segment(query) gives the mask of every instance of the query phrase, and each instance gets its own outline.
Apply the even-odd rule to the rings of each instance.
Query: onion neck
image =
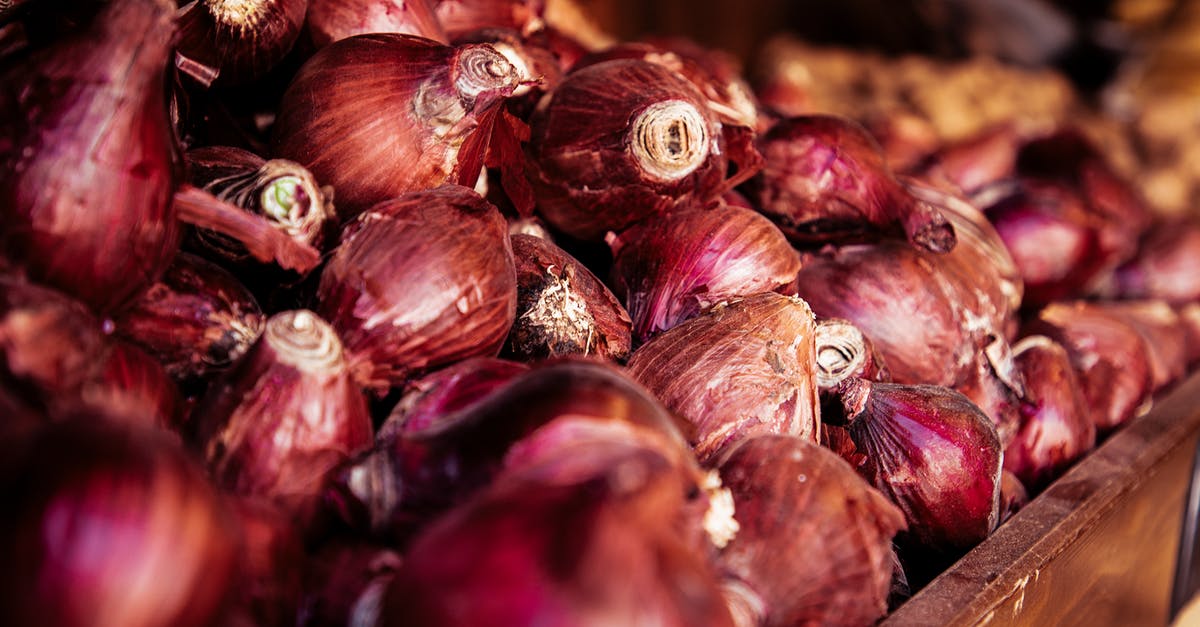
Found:
[[[842,320],[823,320],[817,324],[815,341],[816,349],[817,382],[821,390],[833,390],[843,381],[863,371],[868,354],[863,335],[854,325]]]
[[[853,424],[857,420],[866,412],[870,395],[873,385],[869,380],[853,377],[845,380],[837,386],[837,392],[842,404],[843,413],[847,425]]]
[[[345,363],[342,345],[333,328],[313,312],[305,310],[298,310],[280,313],[268,320],[262,339],[274,350],[277,360],[304,372],[315,373],[337,372],[345,368]]]
[[[271,13],[272,7],[275,3],[267,0],[206,0],[204,5],[214,22],[221,27],[237,32],[249,32],[257,30]]]
[[[706,161],[711,148],[707,121],[700,111],[691,103],[681,100],[668,100],[652,104],[639,113],[631,125],[628,140],[634,159],[646,174],[653,179],[667,182],[677,180],[690,174]]]
[[[502,54],[489,44],[475,44],[462,47],[454,67],[453,78],[455,89],[464,102],[473,103],[477,97],[486,92],[513,90],[520,82],[520,76],[517,68]]]

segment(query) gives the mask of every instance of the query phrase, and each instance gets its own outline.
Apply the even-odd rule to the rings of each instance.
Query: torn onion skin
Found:
[[[450,42],[435,14],[433,0],[309,0],[309,6],[305,18],[305,30],[312,45],[319,49],[331,43],[354,36],[372,33],[392,33],[418,36],[445,44]]]
[[[629,355],[631,347],[631,321],[628,313],[604,283],[580,262],[550,241],[530,235],[512,235],[511,239],[517,277],[517,307],[516,318],[506,341],[504,353],[517,360],[532,361],[553,357],[576,354],[623,362]]]
[[[666,406],[689,421],[695,430],[693,449],[703,463],[714,461],[720,452],[738,441],[759,434],[782,434],[817,443],[820,415],[815,358],[815,319],[809,307],[801,299],[765,292],[726,304],[657,336],[635,351],[628,364],[630,374],[657,395]]]
[[[217,84],[222,86],[244,84],[260,78],[277,65],[291,49],[301,32],[309,2],[304,0],[197,0],[184,7],[178,19],[180,38],[176,46],[176,68],[205,87]]]
[[[372,208],[347,227],[342,242],[327,263],[320,278],[317,311],[337,329],[344,343],[351,369],[360,384],[379,393],[429,371],[469,357],[497,355],[516,317],[517,281],[507,223],[496,208],[470,189],[448,184],[431,190],[407,193]]]
[[[836,454],[810,442],[789,436],[767,435],[745,439],[724,454],[718,466],[723,485],[732,492],[738,533],[716,559],[730,593],[757,599],[743,606],[761,608],[761,614],[739,624],[770,625],[829,624],[872,624],[886,614],[893,569],[892,538],[906,526],[904,514]]]
[[[402,433],[417,433],[430,429],[444,418],[474,405],[505,386],[509,382],[530,369],[527,365],[519,362],[495,358],[478,357],[464,360],[424,376],[408,384],[403,395],[381,427],[378,436],[382,441]]]
[[[799,256],[776,226],[758,212],[743,208],[720,204],[710,208],[692,208],[652,218],[607,239],[614,256],[613,283],[633,319],[633,338],[639,344],[723,302],[767,291],[781,291],[793,281],[801,265]]]

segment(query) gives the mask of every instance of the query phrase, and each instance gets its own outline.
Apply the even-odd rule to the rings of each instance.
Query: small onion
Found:
[[[721,451],[741,439],[758,434],[783,434],[817,443],[820,414],[815,361],[815,321],[810,308],[800,299],[766,292],[727,304],[664,332],[635,351],[629,362],[629,373],[658,396],[665,405],[688,420],[696,431],[693,444],[697,457],[704,462],[713,460]]]
[[[309,0],[196,0],[182,9],[178,21],[180,35],[176,47],[176,65],[180,70],[206,87],[214,83],[225,85],[246,83],[261,77],[281,61],[291,49],[301,30]]]
[[[311,41],[318,49],[333,42],[358,35],[373,33],[393,33],[419,36],[442,43],[449,42],[434,12],[434,3],[430,0],[309,0],[309,6],[305,19],[306,29]]]
[[[184,404],[178,389],[159,362],[137,347],[126,342],[117,340],[112,342],[104,360],[98,364],[98,372],[82,386],[78,402],[79,406],[95,408],[114,419],[141,421],[164,428],[178,429]]]
[[[1130,299],[1162,299],[1172,304],[1182,304],[1200,301],[1200,224],[1169,221],[1156,225],[1140,243],[1136,256],[1116,269],[1097,291],[1106,298]]]
[[[725,301],[762,292],[780,290],[793,281],[800,266],[800,259],[781,232],[765,217],[749,209],[718,204],[715,208],[685,210],[653,218],[607,239],[614,254],[614,280],[616,291],[624,300],[633,321],[633,337],[639,343]]]

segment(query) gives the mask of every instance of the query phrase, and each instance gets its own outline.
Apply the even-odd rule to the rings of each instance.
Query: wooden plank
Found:
[[[943,625],[1167,625],[1184,505],[1200,428],[1200,375],[1194,375],[1158,402],[1152,411],[1116,433],[972,551],[880,623],[889,627]]]

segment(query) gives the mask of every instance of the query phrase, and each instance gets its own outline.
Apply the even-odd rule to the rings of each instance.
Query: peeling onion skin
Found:
[[[478,357],[464,360],[429,374],[408,384],[404,395],[396,405],[379,431],[378,439],[386,439],[404,433],[417,433],[433,427],[443,418],[474,405],[501,388],[514,378],[529,370],[529,366],[522,363],[496,358]]]
[[[380,393],[419,374],[474,356],[496,356],[515,320],[517,299],[517,282],[507,223],[496,208],[470,189],[449,185],[430,190],[408,193],[374,207],[345,229],[342,243],[329,260],[319,281],[317,311],[339,331],[356,379],[366,387]]]
[[[820,414],[815,361],[815,319],[809,307],[800,299],[772,293],[763,293],[727,304],[664,332],[635,351],[628,364],[629,374],[651,390],[666,406],[689,421],[695,429],[693,448],[703,464],[714,460],[724,449],[738,441],[759,434],[787,435],[818,443]]]
[[[176,61],[178,67],[206,87],[212,84],[225,85],[243,84],[260,78],[277,65],[291,49],[301,31],[309,0],[198,0],[181,13],[179,20],[179,40],[176,46],[176,54],[183,58]]]
[[[774,220],[791,240],[802,247],[831,243],[860,243],[894,235],[903,236],[915,246],[937,253],[949,252],[956,244],[955,232],[938,208],[912,196],[898,182],[886,164],[882,150],[866,130],[851,120],[829,115],[796,116],[777,122],[756,142],[764,160],[763,170],[745,186],[751,199],[761,211]]]
[[[693,203],[703,203],[722,194],[727,162],[720,144],[721,127],[700,93],[680,76],[660,66],[642,60],[616,60],[593,65],[568,74],[560,85],[542,101],[530,120],[532,136],[529,146],[529,179],[534,188],[539,213],[552,226],[576,238],[586,240],[601,240],[606,232],[620,230],[653,215],[666,213]]]
[[[1090,417],[1096,425],[1098,434],[1102,435],[1148,410],[1152,392],[1152,374],[1146,342],[1133,326],[1096,305],[1081,301],[1050,304],[1042,309],[1022,328],[1025,335],[1038,334],[1048,336],[1065,347],[1080,381]]]
[[[317,48],[321,48],[333,42],[354,36],[373,33],[392,33],[418,36],[446,44],[448,39],[434,12],[433,2],[429,0],[309,0],[309,7],[305,17],[305,27],[310,41]]]
[[[351,378],[342,347],[333,329],[311,311],[285,311],[270,318],[260,339],[238,365],[211,386],[193,413],[199,443],[214,481],[230,493],[269,499],[290,513],[303,527],[315,513],[326,475],[352,455],[371,446],[373,428],[363,394]]]
[[[890,371],[872,342],[850,321],[838,318],[823,318],[817,320],[815,331],[815,370],[820,400],[820,416],[822,424],[822,444],[828,444],[826,426],[844,425],[846,418],[843,414],[839,390],[842,382],[852,378],[861,378],[873,381],[888,382],[892,380]],[[837,451],[836,446],[828,446]]]
[[[160,279],[128,305],[120,309],[112,318],[117,335],[137,345],[161,362],[169,375],[179,380],[202,378],[226,370],[242,356],[259,337],[266,319],[253,295],[232,275],[220,267],[193,255],[183,253],[176,258]]]
[[[725,301],[766,291],[780,291],[793,281],[801,266],[799,256],[776,226],[760,214],[748,209],[720,204],[712,208],[684,210],[663,216],[657,216],[607,239],[614,254],[613,282],[617,293],[622,297],[633,319],[633,338],[639,344]]]
[[[1022,421],[1015,438],[1005,449],[1004,466],[1018,478],[1023,485],[1037,493],[1096,445],[1096,427],[1088,413],[1088,406],[1066,349],[1046,336],[1026,336],[1013,347],[1014,357],[1025,379],[1027,394],[1021,409]]]
[[[317,179],[335,187],[343,222],[373,206],[407,192],[432,188],[445,183],[474,184],[479,174],[479,163],[472,163],[486,145],[488,133],[476,133],[518,85],[519,78],[511,63],[486,43],[451,47],[416,36],[393,34],[370,34],[351,37],[326,46],[304,64],[285,93],[273,131],[272,149],[275,156],[295,161],[308,168]]]
[[[129,627],[199,627],[219,623],[237,572],[237,527],[202,471],[171,436],[157,429],[115,424],[94,413],[36,431],[28,437],[8,442],[0,466],[0,491],[6,503],[6,514],[0,521],[6,541],[0,551],[5,564],[21,573],[0,589],[0,622],[9,625],[121,625]]]
[[[511,239],[517,274],[517,309],[516,318],[508,337],[504,353],[523,362],[575,354],[622,362],[628,357],[631,349],[631,321],[628,313],[604,283],[579,261],[550,241],[530,235],[513,235]]]
[[[90,24],[26,54],[11,55],[0,69],[0,140],[0,252],[35,280],[54,286],[103,313],[122,305],[158,277],[178,250],[179,234],[172,198],[178,177],[163,85],[173,34],[173,4],[159,0],[133,0],[104,4]]]
[[[764,614],[751,624],[773,626],[820,624],[870,625],[885,615],[893,571],[892,538],[905,527],[905,515],[834,453],[812,443],[792,437],[769,435],[746,439],[729,450],[718,464],[723,484],[732,492],[739,533],[716,559],[721,572],[744,583],[763,602]]]
[[[849,433],[865,460],[858,469],[861,475],[891,499],[904,513],[909,528],[898,536],[898,543],[935,559],[940,556],[953,559],[987,537],[999,522],[1000,487],[1003,448],[994,426],[985,414],[962,394],[941,386],[876,383],[858,379],[847,382],[843,397],[851,420]]]

